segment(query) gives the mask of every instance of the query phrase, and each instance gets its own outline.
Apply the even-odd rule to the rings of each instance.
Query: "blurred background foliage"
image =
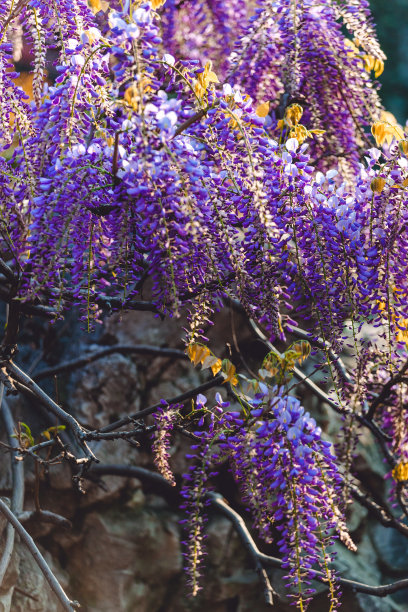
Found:
[[[408,118],[408,0],[370,0],[371,8],[377,28],[378,37],[383,50],[388,58],[385,64],[385,70],[379,79],[381,86],[380,94],[386,109],[395,115],[400,124],[404,125]]]
[[[386,110],[394,114],[401,125],[405,125],[408,118],[408,0],[370,0],[370,4],[377,30],[380,43],[388,59],[385,64],[385,69],[379,80],[381,84],[380,94]],[[30,63],[32,59],[29,48],[23,47],[21,56],[17,59],[16,68],[22,72],[21,85],[26,92],[31,95],[31,78],[23,73],[30,69]],[[55,77],[52,60],[54,58],[50,56],[47,65],[50,81]]]

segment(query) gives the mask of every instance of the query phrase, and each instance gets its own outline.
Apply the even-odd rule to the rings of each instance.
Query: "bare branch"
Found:
[[[56,416],[60,423],[64,424],[72,430],[76,437],[87,459],[96,461],[98,461],[84,440],[85,431],[73,416],[68,413],[64,410],[49,397],[30,377],[21,370],[11,361],[6,364],[7,369],[13,378],[15,380],[26,386],[42,403],[50,412]]]
[[[240,529],[239,534],[248,541],[247,545],[251,547],[252,554],[256,554],[259,561],[265,565],[282,569],[282,560],[278,558],[270,556],[260,552],[252,538],[243,521],[242,517],[229,506],[220,496],[209,493],[209,497],[213,506],[217,507],[221,512],[231,520],[236,527]],[[373,595],[379,597],[383,597],[401,590],[408,588],[408,579],[404,579],[387,585],[372,586],[352,580],[340,577],[336,577],[336,581],[341,585],[349,587],[354,591]],[[327,583],[327,578],[325,573],[314,570],[315,580],[323,583]]]
[[[138,466],[121,465],[111,464],[98,464],[91,467],[88,471],[84,471],[83,477],[89,480],[98,482],[101,477],[108,475],[129,478],[135,478],[152,485],[158,489],[163,497],[170,503],[179,505],[180,501],[180,497],[178,491],[163,477],[158,473],[152,471]]]
[[[295,366],[293,370],[294,376],[301,382],[307,385],[313,393],[338,413],[342,415],[351,414],[363,425],[368,428],[379,441],[383,454],[390,466],[394,467],[397,461],[387,447],[386,442],[389,438],[368,416],[356,413],[352,413],[351,409],[341,406],[331,398],[306,375],[299,368]],[[257,336],[262,340],[269,349],[282,356],[280,352],[271,343],[253,320],[250,320],[250,323]]]
[[[72,601],[68,598],[61,586],[49,567],[40,551],[32,538],[22,525],[15,515],[8,507],[6,503],[0,498],[0,511],[14,528],[33,556],[38,566],[63,607],[68,612],[74,612],[79,606],[78,602]]]
[[[118,353],[124,355],[139,354],[182,359],[185,360],[189,358],[183,351],[175,349],[158,347],[146,345],[114,345],[100,350],[80,358],[73,360],[42,370],[33,376],[36,381],[61,373],[67,373],[87,365],[90,363],[103,358],[112,354]]]
[[[234,525],[247,551],[251,557],[259,577],[264,586],[264,590],[265,600],[268,605],[273,606],[273,596],[276,595],[270,583],[269,578],[259,558],[259,552],[248,530],[242,517],[236,512],[231,509],[220,494],[209,492],[205,495],[210,499],[213,506],[224,514]]]
[[[128,431],[110,432],[103,433],[97,432],[88,432],[84,435],[84,439],[89,440],[101,440],[132,439],[136,437],[142,437],[156,429],[155,425],[147,427],[140,427],[136,429]]]
[[[188,119],[181,124],[179,125],[174,134],[173,138],[175,138],[179,135],[189,127],[198,121],[200,121],[207,113],[210,108],[211,107],[207,107],[207,108],[202,109],[197,112]]]
[[[360,503],[364,507],[384,526],[394,528],[402,534],[408,537],[408,526],[400,521],[395,517],[394,517],[389,509],[382,506],[377,503],[364,493],[353,483],[349,483],[348,487],[354,499]]]
[[[0,257],[0,272],[3,273],[6,278],[10,283],[15,284],[17,280],[17,278],[13,271],[4,260]]]
[[[60,527],[67,529],[72,529],[72,523],[66,518],[60,515],[50,511],[42,510],[38,511],[34,510],[32,511],[24,511],[17,515],[18,520],[22,523],[26,523],[32,521],[36,521],[54,524]]]
[[[13,437],[14,431],[14,422],[8,404],[3,396],[4,392],[4,386],[0,383],[0,400],[2,417],[5,427],[10,447],[14,449],[11,455],[12,484],[11,507],[12,511],[18,513],[22,511],[24,500],[24,467],[22,462],[16,460],[16,456],[18,449],[18,443],[17,439]],[[2,583],[13,553],[15,537],[15,531],[12,526],[8,523],[6,534],[6,540],[0,561],[0,585]]]
[[[367,414],[367,419],[373,419],[376,409],[388,396],[393,386],[397,384],[401,381],[408,369],[408,359],[399,372],[395,376],[391,377],[389,381],[385,384],[382,390],[378,396],[374,400],[371,405]]]
[[[309,341],[313,345],[323,351],[327,353],[343,380],[348,383],[352,382],[352,378],[347,370],[346,366],[342,360],[333,350],[328,342],[319,337],[315,337],[304,330],[298,327],[291,327],[289,332],[301,339]]]
[[[207,496],[213,506],[229,518],[236,528],[252,558],[256,556],[258,564],[281,569],[287,569],[282,567],[282,560],[260,552],[240,515],[228,505],[221,495],[208,491]],[[177,493],[165,478],[158,474],[137,466],[117,465],[96,465],[83,475],[91,480],[93,476],[113,475],[124,477],[133,477],[159,485],[166,494]],[[354,591],[373,595],[379,597],[383,597],[401,590],[408,588],[408,578],[390,584],[373,586],[337,576],[336,581],[341,585],[349,587]],[[325,573],[316,570],[314,579],[327,585],[327,577]]]
[[[220,374],[212,379],[201,385],[177,396],[166,400],[168,404],[173,404],[180,403],[212,388],[220,385],[224,382],[224,378]],[[138,412],[124,417],[111,424],[99,429],[99,432],[108,432],[113,431],[133,421],[141,419],[153,413],[160,407],[162,407],[162,403],[158,403]]]

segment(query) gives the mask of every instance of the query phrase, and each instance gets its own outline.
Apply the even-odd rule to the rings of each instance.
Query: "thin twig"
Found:
[[[282,565],[283,561],[281,559],[267,555],[259,551],[244,523],[241,516],[228,505],[221,497],[210,493],[209,495],[213,506],[218,508],[222,513],[230,519],[237,528],[239,526],[241,538],[245,535],[246,545],[251,548],[251,554],[256,556],[261,563],[268,566],[283,569]],[[401,590],[408,588],[408,579],[404,579],[387,585],[372,586],[349,579],[340,577],[336,577],[336,581],[341,585],[349,587],[355,592],[367,593],[379,597],[383,597]],[[325,584],[327,583],[327,577],[325,573],[313,569],[314,579]]]
[[[183,402],[188,399],[192,398],[216,386],[221,385],[224,381],[223,376],[219,375],[201,385],[177,396],[166,400],[168,404],[174,404]],[[159,407],[163,407],[162,403],[158,403],[138,412],[124,417],[111,424],[99,429],[98,432],[111,432],[133,421],[141,419],[155,412]]]
[[[408,525],[403,523],[393,516],[390,510],[380,505],[369,497],[368,495],[364,493],[353,483],[349,483],[348,487],[354,499],[360,503],[364,507],[385,527],[394,528],[399,532],[407,537],[408,537]]]
[[[344,363],[340,357],[334,352],[329,343],[321,338],[317,337],[313,337],[313,335],[298,327],[291,327],[289,331],[298,338],[309,341],[313,345],[322,350],[327,352],[332,362],[343,379],[347,383],[352,382],[352,378],[349,373]]]
[[[323,401],[338,413],[342,415],[353,414],[350,409],[342,407],[330,397],[296,366],[293,369],[294,376],[301,382],[307,385],[312,392]],[[367,415],[357,414],[353,415],[359,422],[370,430],[379,442],[384,456],[391,467],[396,466],[396,460],[386,445],[386,441],[389,440],[389,436],[379,428],[377,424],[370,420]],[[251,318],[250,323],[258,338],[262,340],[267,347],[278,355],[282,356],[280,352],[277,350]]]
[[[206,107],[208,108],[202,109],[200,110],[193,115],[181,124],[179,126],[176,130],[173,136],[173,138],[175,138],[193,124],[202,119],[207,113],[210,107]]]

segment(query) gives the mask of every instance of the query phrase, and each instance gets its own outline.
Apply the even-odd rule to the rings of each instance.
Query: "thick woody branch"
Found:
[[[65,529],[72,529],[72,523],[66,518],[60,515],[50,511],[42,510],[39,511],[35,510],[32,511],[26,511],[22,512],[17,516],[18,520],[22,523],[28,523],[32,521],[39,522],[50,523],[56,525]]]
[[[49,567],[40,551],[32,538],[22,525],[15,515],[8,507],[6,503],[0,498],[0,511],[6,518],[16,531],[33,556],[38,566],[66,612],[74,612],[79,606],[79,604],[70,600]]]
[[[242,538],[245,538],[246,545],[251,548],[252,554],[256,556],[261,563],[268,566],[283,569],[281,559],[267,555],[259,551],[244,523],[242,517],[236,512],[225,502],[221,496],[209,493],[212,505],[218,509],[233,522]],[[339,584],[350,588],[355,592],[370,594],[379,597],[383,597],[401,590],[408,588],[408,579],[399,580],[397,582],[385,585],[373,586],[358,582],[353,580],[340,577],[336,577],[336,580]],[[327,578],[325,573],[318,571],[314,571],[315,577],[314,579],[323,583],[327,583]]]
[[[256,570],[261,581],[263,583],[265,600],[268,605],[273,606],[273,595],[277,596],[272,587],[268,576],[259,558],[259,552],[248,530],[242,517],[236,512],[232,510],[224,500],[220,494],[208,492],[206,496],[210,500],[213,507],[222,512],[233,524],[253,562]]]
[[[18,513],[22,511],[24,500],[24,467],[22,462],[16,460],[18,449],[18,442],[14,436],[14,424],[11,412],[7,403],[3,396],[4,392],[4,387],[0,384],[0,395],[1,413],[8,439],[9,445],[13,450],[11,454],[12,489],[11,502],[11,507],[12,511]],[[6,533],[6,540],[0,561],[0,585],[2,583],[8,567],[14,550],[15,531],[12,526],[8,523]]]
[[[147,427],[140,427],[133,430],[128,431],[110,432],[103,433],[97,432],[89,432],[84,435],[84,439],[89,440],[99,441],[104,440],[104,441],[122,439],[129,440],[140,437],[144,437],[146,434],[150,433],[157,428],[154,426]]]
[[[220,494],[208,492],[207,496],[213,507],[222,513],[232,522],[253,560],[256,558],[257,568],[265,566],[283,569],[281,559],[264,554],[257,547],[241,516],[229,506]],[[112,475],[123,477],[135,477],[143,481],[159,485],[160,489],[167,494],[176,493],[171,485],[161,475],[137,466],[117,465],[96,465],[83,475],[87,478],[93,480],[95,476]],[[390,584],[374,586],[337,576],[336,580],[340,585],[348,587],[354,591],[373,595],[379,597],[383,597],[401,590],[408,588],[408,579],[400,580]],[[327,584],[327,574],[315,570],[315,580]]]
[[[55,318],[57,314],[55,310],[47,306],[39,304],[34,304],[30,302],[19,302],[20,307],[20,311],[25,314],[38,316],[44,318],[51,320]],[[0,299],[6,303],[10,303],[14,298],[14,297],[9,290],[3,287],[0,287]]]
[[[50,412],[57,417],[59,423],[67,426],[75,435],[87,460],[98,461],[84,440],[84,436],[85,432],[76,419],[64,410],[45,393],[30,377],[21,370],[10,360],[6,365],[8,371],[13,378],[15,380],[27,387],[46,408]]]
[[[0,257],[0,271],[6,278],[11,284],[15,284],[17,282],[17,278],[14,273],[13,271],[4,260]]]

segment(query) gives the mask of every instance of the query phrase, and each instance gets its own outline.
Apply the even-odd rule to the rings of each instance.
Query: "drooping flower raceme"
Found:
[[[234,2],[120,2],[50,1],[29,0],[23,3],[4,2],[0,8],[0,138],[3,155],[0,159],[0,253],[19,277],[11,297],[48,304],[59,318],[69,305],[78,305],[87,328],[101,318],[101,307],[124,308],[145,289],[156,310],[177,317],[184,305],[189,309],[188,344],[204,338],[204,327],[225,299],[238,300],[249,317],[263,326],[270,339],[281,338],[299,322],[324,346],[340,350],[350,341],[360,365],[368,344],[360,331],[366,322],[377,326],[381,340],[375,348],[381,355],[384,382],[406,339],[408,320],[408,271],[407,224],[408,146],[403,129],[382,113],[371,71],[378,76],[385,58],[378,47],[366,1],[340,2],[333,0]],[[257,529],[265,540],[277,542],[301,608],[306,602],[314,565],[320,565],[327,576],[333,606],[337,600],[329,563],[332,529],[337,529],[350,546],[341,517],[339,498],[340,481],[330,447],[296,398],[278,388],[249,399],[247,413],[225,411],[220,402],[205,418],[194,453],[198,468],[190,471],[183,493],[189,513],[189,569],[194,593],[198,588],[196,577],[202,554],[202,511],[213,465],[227,458]],[[22,47],[17,32],[26,32],[34,51],[33,101],[29,101],[17,83],[12,59]],[[163,409],[157,413],[156,462],[159,469],[172,481],[166,454],[174,412]],[[405,447],[398,400],[380,414],[385,429]],[[57,78],[46,85],[47,45],[55,49]],[[363,397],[358,380],[355,393],[337,393],[349,403],[350,397]],[[336,371],[326,347],[327,367],[337,385]],[[235,368],[231,363],[227,381],[238,385]],[[369,124],[379,148],[371,147]],[[190,8],[196,21],[191,29]],[[222,369],[216,358],[213,367]]]
[[[285,394],[283,388],[268,389],[262,383],[260,391],[250,402],[253,406],[248,413],[221,410],[219,401],[212,414],[213,424],[204,437],[202,445],[194,445],[193,464],[186,480],[184,495],[187,501],[185,507],[191,516],[186,520],[188,536],[187,565],[195,586],[198,577],[199,559],[202,555],[203,519],[189,504],[196,508],[205,505],[205,493],[217,462],[228,460],[235,479],[261,538],[268,542],[275,541],[280,550],[297,605],[302,609],[307,603],[312,592],[308,586],[313,576],[313,568],[321,566],[327,578],[332,608],[338,604],[334,575],[329,566],[332,555],[330,551],[336,529],[340,533],[342,539],[350,548],[356,549],[347,533],[339,506],[341,498],[341,479],[330,444],[322,439],[321,430],[295,397]]]

